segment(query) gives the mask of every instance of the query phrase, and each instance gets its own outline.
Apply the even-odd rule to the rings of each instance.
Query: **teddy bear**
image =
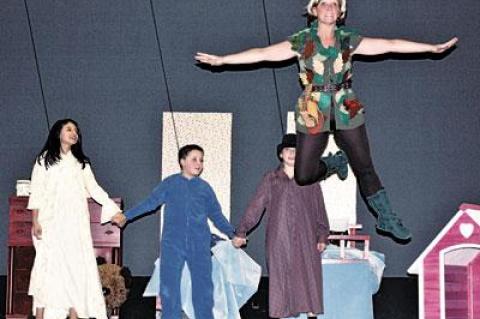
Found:
[[[126,267],[122,267],[115,264],[106,263],[106,260],[102,257],[97,257],[97,263],[103,292],[107,309],[107,314],[110,318],[114,314],[114,310],[119,309],[122,304],[127,300],[129,290],[132,284],[132,278],[130,270]]]

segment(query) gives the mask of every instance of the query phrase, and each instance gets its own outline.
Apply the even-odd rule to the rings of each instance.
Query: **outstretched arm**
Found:
[[[369,55],[377,55],[387,53],[420,53],[424,52],[441,53],[447,50],[456,44],[459,39],[455,37],[444,43],[438,44],[420,43],[407,40],[397,39],[369,38],[368,37],[362,39],[358,46],[352,54]]]
[[[271,199],[271,192],[272,178],[267,173],[263,178],[256,191],[253,198],[251,199],[245,212],[241,219],[236,231],[236,235],[241,238],[246,238],[246,235],[260,220]]]
[[[141,202],[132,208],[126,211],[124,214],[126,221],[129,221],[137,217],[142,216],[155,210],[165,202],[167,194],[168,184],[168,180],[164,180],[159,183],[153,190],[151,194],[145,199]],[[124,222],[123,218],[119,218]]]
[[[208,196],[208,205],[207,209],[209,218],[219,230],[225,234],[230,238],[234,238],[235,231],[233,227],[229,222],[225,216],[223,215],[221,207],[215,194],[213,190],[207,183],[206,185]]]
[[[291,49],[291,45],[288,40],[262,48],[255,48],[246,50],[238,53],[222,56],[213,55],[205,53],[199,52],[196,53],[195,58],[198,62],[208,64],[214,66],[219,66],[227,64],[250,64],[265,61],[282,61],[290,59],[297,56],[297,53]]]

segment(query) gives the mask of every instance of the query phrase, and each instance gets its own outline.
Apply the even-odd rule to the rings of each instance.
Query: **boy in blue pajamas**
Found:
[[[191,273],[192,287],[192,300],[196,319],[213,319],[213,292],[212,271],[210,247],[211,235],[207,220],[212,220],[215,226],[230,238],[234,237],[234,229],[222,213],[221,208],[213,190],[209,184],[199,177],[203,169],[203,161],[204,151],[200,146],[192,144],[180,148],[178,156],[181,172],[170,176],[158,184],[148,198],[133,208],[114,216],[113,221],[121,227],[128,221],[152,211],[165,203],[164,224],[161,245],[160,272],[160,294],[162,302],[162,319],[176,319],[181,318],[181,305],[180,286],[182,269],[186,261]]]

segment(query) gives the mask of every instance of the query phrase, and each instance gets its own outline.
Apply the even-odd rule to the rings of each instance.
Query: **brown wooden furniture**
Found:
[[[364,245],[363,250],[363,257],[364,259],[368,259],[369,255],[369,250],[370,236],[368,235],[330,235],[328,239],[331,240],[340,241],[340,256],[341,258],[345,258],[345,247],[346,247],[345,243],[363,242]]]
[[[335,241],[339,242],[340,250],[340,257],[345,259],[345,247],[352,248],[356,248],[356,242],[360,242],[363,243],[363,259],[368,259],[369,255],[370,243],[370,236],[362,234],[357,234],[357,229],[362,229],[362,225],[359,224],[355,225],[349,226],[347,234],[332,234],[327,238],[331,241]]]
[[[9,198],[9,212],[8,259],[6,305],[6,319],[20,318],[25,319],[32,311],[32,300],[28,293],[28,289],[30,277],[30,272],[33,265],[35,253],[33,246],[31,234],[31,212],[26,209],[28,202],[28,197],[19,197],[13,196]],[[110,224],[100,225],[101,206],[92,200],[88,201],[89,206],[92,237],[96,255],[104,257],[108,263],[113,263],[121,265],[122,261],[121,256],[121,233],[120,229]],[[121,198],[112,199],[121,207]]]

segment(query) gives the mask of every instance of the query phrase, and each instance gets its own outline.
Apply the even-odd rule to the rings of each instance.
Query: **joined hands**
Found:
[[[117,212],[113,217],[112,216],[111,223],[116,225],[121,228],[123,228],[125,225],[127,221],[127,219],[125,215],[121,212]]]

